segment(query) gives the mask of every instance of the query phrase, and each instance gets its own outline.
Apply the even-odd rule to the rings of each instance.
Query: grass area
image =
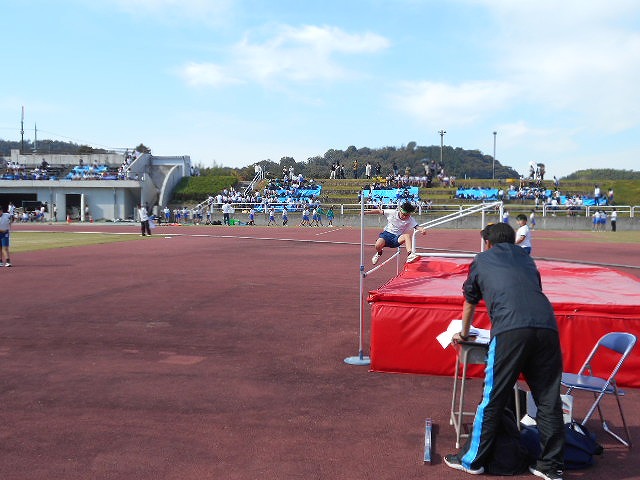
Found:
[[[11,232],[11,252],[14,253],[70,247],[89,245],[103,244],[136,240],[143,239],[139,235],[92,233],[56,232],[19,232]]]

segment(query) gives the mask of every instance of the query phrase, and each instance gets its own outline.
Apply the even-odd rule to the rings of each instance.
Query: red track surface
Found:
[[[444,466],[440,457],[455,450],[453,431],[448,422],[451,378],[369,373],[366,367],[346,365],[343,358],[358,354],[359,231],[354,229],[237,227],[158,227],[155,237],[137,241],[13,254],[14,269],[1,268],[3,294],[0,384],[0,480],[78,479],[378,479],[469,478]],[[533,255],[563,259],[622,264],[640,262],[640,245],[598,244],[557,240],[581,233],[536,232]],[[638,478],[640,456],[612,442],[594,422],[593,429],[607,450],[594,469],[564,475],[568,478]],[[466,250],[479,248],[479,236],[473,231],[440,230],[431,232],[420,246]],[[138,233],[137,226],[73,225],[51,226],[16,225],[14,230],[45,229]],[[634,439],[640,442],[640,392],[633,390],[623,400]],[[424,421],[429,416],[435,424],[434,465],[422,465]],[[393,266],[366,277],[365,289],[375,288],[395,274]],[[364,241],[372,244],[378,231],[368,230]],[[365,258],[367,262],[373,247],[367,246]]]

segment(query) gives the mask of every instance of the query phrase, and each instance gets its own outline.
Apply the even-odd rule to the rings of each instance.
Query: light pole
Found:
[[[492,179],[495,180],[495,170],[496,150],[496,143],[497,131],[494,131],[493,134],[494,138],[493,147],[493,160],[492,175]]]
[[[441,138],[440,158],[440,168],[443,168],[443,140],[444,134],[448,133],[444,130],[440,130],[438,133],[440,134]]]

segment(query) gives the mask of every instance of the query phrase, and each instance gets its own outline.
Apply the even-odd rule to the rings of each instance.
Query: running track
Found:
[[[153,238],[139,238],[135,241],[13,254],[14,269],[1,269],[3,297],[0,384],[0,480],[77,479],[380,479],[469,478],[444,466],[441,457],[454,451],[453,430],[448,424],[451,378],[371,373],[364,367],[345,365],[343,358],[357,354],[360,233],[356,228],[158,227]],[[579,232],[535,232],[534,256],[640,266],[640,244],[598,244],[566,240]],[[607,452],[594,469],[564,475],[568,478],[639,478],[640,456],[614,444],[594,425]],[[480,246],[477,231],[435,230],[419,245],[431,248],[475,251]],[[136,225],[74,225],[17,226],[13,229],[97,231],[138,236]],[[635,441],[640,441],[640,392],[633,390],[623,400]],[[436,430],[433,465],[422,465],[424,418],[432,417]],[[365,289],[373,289],[394,274],[390,267],[365,278]],[[378,231],[366,230],[365,242],[372,244]],[[373,249],[367,246],[366,263]],[[638,268],[625,269],[638,276]]]

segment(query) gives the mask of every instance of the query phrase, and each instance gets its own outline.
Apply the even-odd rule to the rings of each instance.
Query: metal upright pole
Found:
[[[364,356],[363,347],[364,315],[364,279],[365,275],[364,266],[364,190],[361,190],[360,215],[360,258],[359,281],[359,352],[357,356],[348,357],[344,359],[345,363],[353,365],[370,365],[370,359],[368,356]]]

